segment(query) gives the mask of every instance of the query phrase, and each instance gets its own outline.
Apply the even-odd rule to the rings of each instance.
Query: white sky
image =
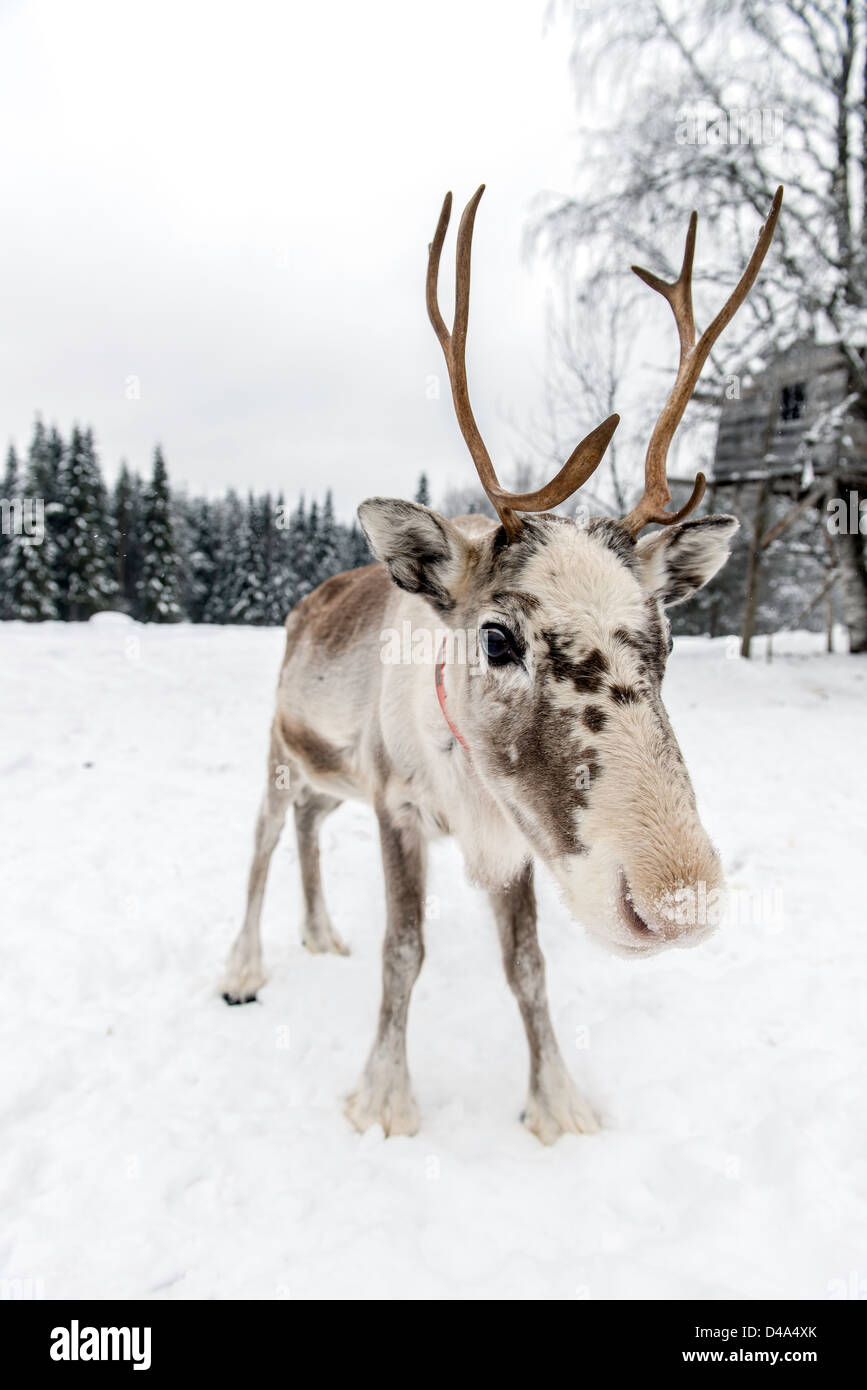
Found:
[[[489,185],[477,218],[469,356],[472,397],[484,432],[505,473],[517,442],[507,420],[521,420],[541,405],[546,268],[523,261],[521,244],[532,199],[544,188],[567,188],[580,153],[567,61],[571,35],[567,22],[545,28],[546,0],[438,0],[432,3],[196,3],[0,0],[0,116],[4,210],[0,233],[0,441],[26,446],[36,410],[67,433],[74,419],[94,424],[105,468],[112,475],[121,456],[146,471],[154,442],[162,441],[173,481],[213,493],[228,485],[319,493],[331,484],[344,517],[368,493],[410,494],[422,467],[430,472],[435,496],[473,472],[455,424],[439,349],[424,311],[425,254],[445,189],[453,187],[458,210],[481,180]],[[443,257],[443,300],[449,302],[454,226]],[[427,399],[428,374],[442,374],[442,400]],[[141,399],[127,399],[128,377],[140,378]]]

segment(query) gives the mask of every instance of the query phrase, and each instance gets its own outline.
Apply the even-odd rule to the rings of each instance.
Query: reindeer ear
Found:
[[[391,578],[398,587],[425,597],[440,614],[447,614],[454,606],[457,592],[466,570],[472,544],[451,523],[428,507],[400,500],[374,498],[365,501],[358,508],[359,521],[374,555],[388,565]]]
[[[718,515],[687,521],[647,535],[637,543],[636,550],[644,585],[666,606],[673,606],[685,601],[712,578],[728,558],[731,541],[740,524],[734,516]]]

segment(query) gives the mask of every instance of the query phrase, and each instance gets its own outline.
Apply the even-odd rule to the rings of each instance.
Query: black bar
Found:
[[[0,1333],[4,1346],[13,1346],[21,1368],[61,1378],[72,1376],[128,1375],[160,1379],[188,1370],[201,1374],[252,1376],[260,1368],[282,1364],[291,1376],[295,1348],[303,1347],[302,1366],[320,1344],[316,1330],[323,1313],[292,1300],[264,1302],[189,1301],[13,1301],[0,1302]],[[701,1374],[708,1366],[735,1373],[756,1368],[803,1367],[826,1374],[851,1368],[863,1344],[865,1305],[855,1298],[831,1302],[784,1301],[678,1302],[600,1302],[576,1300],[543,1316],[556,1324],[543,1330],[548,1356],[580,1369],[583,1349],[610,1372],[666,1373],[676,1367]],[[493,1342],[485,1326],[499,1319],[470,1299],[473,1322],[467,1330],[438,1323],[435,1334],[426,1311],[424,1327],[413,1329],[411,1312],[401,1315],[400,1339],[419,1337],[425,1371],[430,1374],[430,1351],[441,1354],[445,1373],[452,1375],[466,1357],[458,1350],[468,1330],[472,1336],[468,1350],[475,1360],[486,1347],[492,1363],[513,1350],[519,1357],[528,1354],[541,1329],[526,1327],[518,1332],[517,1345],[499,1329]],[[386,1373],[394,1346],[394,1324],[388,1312],[365,1308],[366,1333],[360,1343],[352,1335],[353,1310],[346,1307],[324,1313],[331,1327],[344,1329],[337,1342],[362,1353],[358,1372]],[[322,1368],[334,1373],[334,1341],[326,1338]],[[88,1359],[94,1349],[106,1359]]]

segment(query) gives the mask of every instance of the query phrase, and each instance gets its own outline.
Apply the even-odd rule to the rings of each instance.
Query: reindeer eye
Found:
[[[502,666],[519,661],[516,639],[508,629],[498,624],[485,624],[480,631],[480,637],[482,648],[490,665],[495,666]]]

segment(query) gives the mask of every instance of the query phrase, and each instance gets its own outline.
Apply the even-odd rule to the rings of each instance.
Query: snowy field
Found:
[[[613,959],[588,942],[540,875],[541,929],[554,1017],[567,1061],[604,1121],[601,1134],[544,1148],[517,1123],[526,1087],[526,1041],[503,975],[486,898],[466,883],[454,845],[433,846],[426,959],[410,1012],[410,1064],[424,1124],[414,1139],[351,1132],[340,1109],[371,1042],[378,1005],[383,892],[375,823],[368,809],[346,804],[323,828],[324,869],[333,918],[353,951],[348,959],[307,955],[296,938],[300,887],[291,824],[273,862],[263,928],[271,979],[255,1006],[228,1009],[214,989],[239,920],[283,632],[236,628],[146,628],[109,614],[86,625],[0,625],[0,738],[2,878],[2,1170],[0,1276],[49,1297],[445,1298],[830,1297],[867,1293],[867,943],[863,902],[866,660],[821,654],[821,638],[789,637],[771,664],[734,660],[727,641],[680,640],[666,678],[667,703],[692,772],[704,820],[720,847],[734,894],[729,923],[703,948],[642,961]]]

